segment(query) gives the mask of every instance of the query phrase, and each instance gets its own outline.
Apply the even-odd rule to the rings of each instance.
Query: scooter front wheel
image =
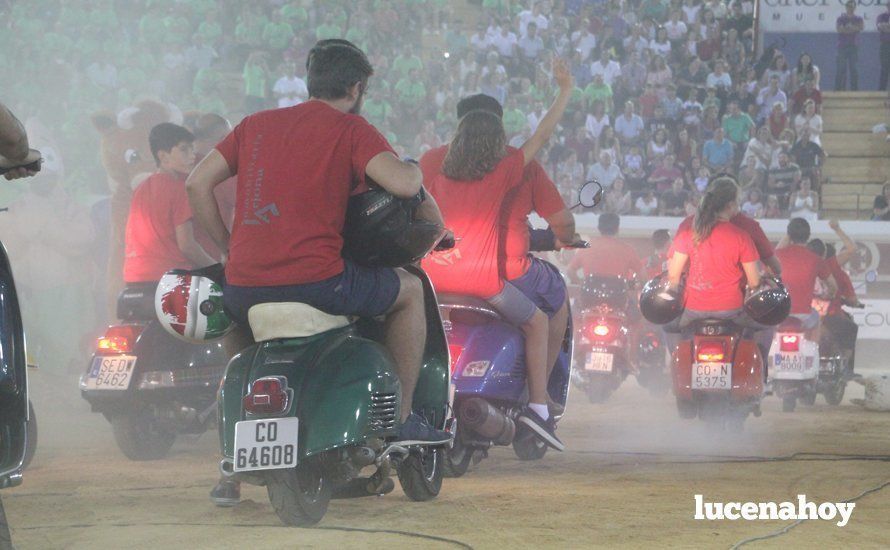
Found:
[[[444,474],[445,449],[441,447],[434,448],[426,447],[427,448],[412,449],[407,457],[402,460],[398,468],[398,476],[402,489],[409,498],[414,501],[427,501],[436,497],[440,491]]]
[[[267,492],[271,503],[277,515],[284,524],[298,527],[314,525],[320,521],[326,513],[331,497],[331,485],[317,460],[310,459],[290,469],[269,471],[267,479]]]
[[[824,396],[827,403],[833,406],[839,405],[842,401],[844,396],[847,383],[845,379],[841,378],[827,390],[824,392]]]

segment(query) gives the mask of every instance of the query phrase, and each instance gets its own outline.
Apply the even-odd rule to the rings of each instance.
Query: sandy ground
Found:
[[[709,501],[787,501],[802,493],[815,502],[839,502],[890,480],[890,462],[807,456],[792,461],[738,463],[722,457],[777,457],[797,453],[890,454],[890,414],[866,412],[848,401],[862,395],[862,387],[851,383],[844,404],[829,408],[820,398],[814,407],[801,406],[794,414],[782,414],[778,399],[767,397],[762,418],[750,418],[742,436],[714,435],[698,422],[678,419],[672,397],[652,398],[630,378],[606,404],[590,405],[579,391],[573,393],[560,433],[568,448],[535,463],[519,462],[509,448],[499,448],[463,478],[446,480],[439,498],[429,503],[412,503],[397,489],[386,497],[333,501],[319,529],[281,528],[263,488],[244,486],[241,504],[233,509],[215,509],[206,495],[216,479],[217,445],[215,431],[197,439],[179,441],[167,459],[149,463],[128,462],[115,447],[109,425],[80,399],[74,378],[38,372],[31,378],[40,429],[38,453],[21,486],[2,494],[17,549],[90,548],[331,548],[344,549],[386,545],[395,548],[540,548],[545,547],[728,548],[741,540],[775,531],[791,523],[775,521],[694,521],[694,494],[701,493]],[[890,546],[890,491],[890,487],[859,499],[849,524],[842,529],[827,521],[807,521],[778,538],[750,545],[765,548],[833,547],[878,548]],[[868,361],[870,370],[890,371],[877,346],[860,352],[861,364]],[[442,537],[445,541],[417,538],[414,534]],[[401,531],[385,533],[361,530]]]

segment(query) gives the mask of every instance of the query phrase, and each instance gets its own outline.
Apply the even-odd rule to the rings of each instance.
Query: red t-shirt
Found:
[[[533,211],[543,218],[549,217],[564,209],[565,205],[559,192],[538,161],[531,161],[524,170],[522,184],[510,191],[505,198],[501,211],[501,235],[499,239],[499,258],[502,263],[503,272],[507,281],[522,277],[530,267],[528,215]],[[448,150],[448,145],[428,150],[420,160],[420,166],[423,173],[425,182],[431,182],[441,171],[441,167]],[[508,153],[517,150],[508,146]]]
[[[439,292],[447,292],[489,298],[499,293],[503,287],[503,275],[498,262],[499,226],[500,209],[505,197],[510,190],[521,184],[524,165],[523,152],[514,150],[499,162],[495,169],[480,180],[472,181],[455,181],[440,173],[427,183],[427,188],[438,204],[446,225],[455,235],[456,244],[453,249],[431,255],[424,260],[422,265]]]
[[[685,300],[687,309],[699,311],[723,311],[741,308],[743,304],[742,282],[744,278],[742,264],[756,261],[759,257],[753,241],[748,233],[729,222],[718,222],[707,239],[696,245],[693,231],[679,231],[673,243],[673,249],[689,256],[688,272],[685,289]]]
[[[782,264],[782,280],[791,297],[791,314],[806,314],[811,312],[816,280],[817,276],[824,279],[831,274],[828,265],[816,254],[804,246],[795,244],[776,250],[776,255]]]
[[[629,244],[615,237],[603,235],[590,239],[590,248],[577,250],[568,268],[572,274],[579,268],[583,270],[585,277],[591,275],[603,275],[630,278],[636,275],[642,275],[642,263],[633,247]]]
[[[333,277],[343,271],[342,236],[348,199],[352,191],[365,183],[365,169],[369,161],[380,153],[393,151],[386,139],[362,117],[341,112],[322,102],[312,100],[293,107],[265,111],[246,117],[217,147],[237,177],[235,215],[226,270],[227,282],[243,286],[274,286],[312,283]]]
[[[766,236],[758,222],[742,213],[738,213],[730,219],[730,223],[744,230],[752,239],[757,250],[759,256],[762,261],[767,260],[775,255],[774,249],[772,244]],[[691,231],[693,227],[694,216],[689,216],[683,220],[678,228],[677,233],[685,231]]]
[[[143,181],[134,192],[130,207],[125,236],[124,280],[128,283],[159,281],[164,273],[174,268],[189,269],[193,267],[191,263],[180,250],[176,238],[176,228],[191,220],[192,213],[185,187],[185,177],[156,172]]]
[[[834,298],[830,303],[828,308],[827,315],[835,315],[842,312],[842,299],[846,299],[852,301],[856,301],[856,294],[851,280],[849,276],[838,263],[836,256],[832,256],[831,258],[827,258],[825,261],[838,286],[838,291]]]

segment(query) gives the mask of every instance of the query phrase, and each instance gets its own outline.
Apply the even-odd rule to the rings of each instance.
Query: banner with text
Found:
[[[844,13],[846,0],[760,0],[760,31],[770,33],[778,32],[795,33],[836,33],[836,19]],[[876,32],[876,18],[887,9],[887,0],[858,0],[855,13],[864,18],[864,32]]]
[[[848,310],[859,327],[858,339],[890,339],[890,300],[863,299],[862,301],[866,307],[860,310]]]

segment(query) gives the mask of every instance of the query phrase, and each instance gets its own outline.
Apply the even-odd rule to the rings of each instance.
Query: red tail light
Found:
[[[97,344],[96,351],[100,353],[129,353],[133,351],[136,342],[144,327],[137,325],[117,325],[108,327],[104,336],[98,339]]]
[[[724,343],[719,341],[707,341],[699,344],[696,351],[696,357],[699,362],[720,362],[724,361],[725,355],[725,350]]]
[[[286,378],[279,376],[270,376],[257,379],[252,384],[249,392],[242,400],[242,405],[245,411],[252,414],[265,415],[283,413],[288,408],[289,394]]]
[[[448,345],[450,357],[450,372],[452,375],[455,371],[456,365],[464,349],[462,345],[456,344],[450,344]]]
[[[586,336],[591,340],[600,341],[600,342],[611,341],[617,337],[617,330],[613,325],[602,319],[588,321],[585,327]]]
[[[800,347],[800,336],[796,334],[780,334],[780,351],[785,352],[798,352]]]

